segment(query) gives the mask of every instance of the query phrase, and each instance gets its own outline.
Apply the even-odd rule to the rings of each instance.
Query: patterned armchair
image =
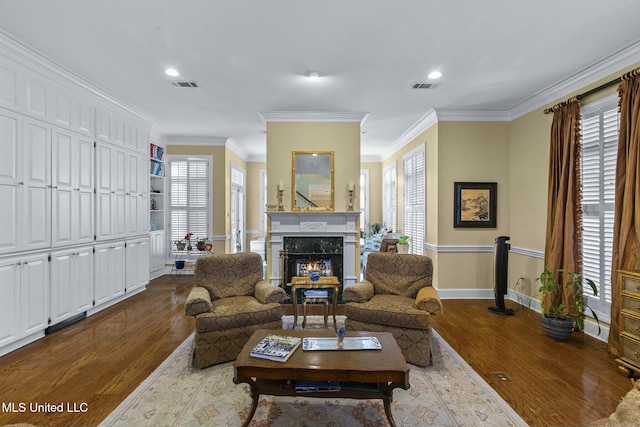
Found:
[[[421,366],[431,365],[431,347],[432,337],[430,320],[432,315],[441,313],[443,308],[436,289],[432,287],[432,278],[433,270],[432,261],[429,257],[418,255],[375,252],[369,254],[368,259],[365,280],[343,290],[343,298],[345,302],[346,319],[345,326],[347,330],[357,330],[377,332],[384,331],[392,333],[408,362]]]
[[[201,368],[235,359],[254,331],[258,329],[282,329],[283,310],[280,302],[287,296],[284,290],[263,280],[262,258],[256,253],[240,253],[236,254],[215,254],[198,258],[194,269],[195,285],[185,301],[185,314],[195,316],[195,348],[193,356],[193,365]]]

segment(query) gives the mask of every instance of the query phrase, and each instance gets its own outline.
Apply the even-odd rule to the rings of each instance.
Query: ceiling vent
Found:
[[[416,83],[411,87],[414,89],[428,89],[434,87],[434,85],[429,83]]]
[[[197,82],[191,81],[193,82],[185,81],[169,81],[169,82],[173,87],[180,88],[197,88],[198,86]]]

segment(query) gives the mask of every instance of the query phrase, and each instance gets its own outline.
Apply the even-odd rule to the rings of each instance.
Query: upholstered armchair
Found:
[[[378,252],[371,252],[368,257],[365,280],[342,290],[346,316],[345,329],[378,332],[384,331],[392,333],[408,362],[421,366],[431,365],[431,344],[432,340],[431,325],[431,316],[442,313],[443,307],[436,289],[432,287],[432,277],[433,271],[432,260],[427,256]]]
[[[235,359],[254,331],[258,329],[282,329],[283,310],[280,303],[287,296],[284,290],[261,279],[263,275],[262,259],[258,253],[239,253],[237,254],[217,254],[199,257],[194,269],[195,285],[185,301],[185,314],[195,316],[195,348],[193,356],[193,365],[201,368]]]

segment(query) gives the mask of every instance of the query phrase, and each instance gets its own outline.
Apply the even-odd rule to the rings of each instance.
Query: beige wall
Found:
[[[248,231],[246,238],[247,242],[245,247],[249,248],[250,241],[259,237],[260,225],[260,220],[266,209],[265,206],[260,206],[260,171],[266,168],[266,162],[247,162],[246,189],[246,227]]]
[[[347,194],[348,181],[359,182],[360,168],[360,122],[332,123],[268,122],[267,127],[267,158],[268,200],[269,204],[277,204],[277,186],[279,181],[283,181],[285,187],[284,198],[284,209],[289,212],[292,208],[291,200],[292,182],[292,151],[334,151],[334,211],[345,211],[348,205]],[[356,199],[353,206],[358,206],[360,200]]]

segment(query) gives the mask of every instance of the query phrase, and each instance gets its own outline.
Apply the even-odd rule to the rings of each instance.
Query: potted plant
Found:
[[[584,329],[585,308],[589,308],[598,325],[598,336],[601,331],[599,320],[595,312],[585,304],[583,291],[585,284],[591,288],[594,295],[598,296],[598,288],[592,280],[585,278],[581,274],[573,273],[560,268],[556,275],[560,278],[556,281],[553,273],[546,268],[537,279],[542,283],[539,289],[543,328],[550,338],[560,341],[565,341],[569,339],[573,330],[580,330]],[[563,302],[563,282],[565,289],[571,289],[575,302],[574,306],[566,306]]]
[[[187,243],[187,250],[192,250],[191,239],[194,233],[190,232],[189,232],[185,235],[184,239]]]
[[[184,240],[178,240],[173,243],[176,245],[176,249],[180,251],[184,250],[186,246],[186,244]]]
[[[202,238],[198,238],[197,241],[196,246],[199,251],[205,251],[208,238],[209,237],[206,237]]]
[[[397,252],[401,254],[407,254],[409,251],[409,237],[405,235],[403,235],[398,238],[397,247]]]

